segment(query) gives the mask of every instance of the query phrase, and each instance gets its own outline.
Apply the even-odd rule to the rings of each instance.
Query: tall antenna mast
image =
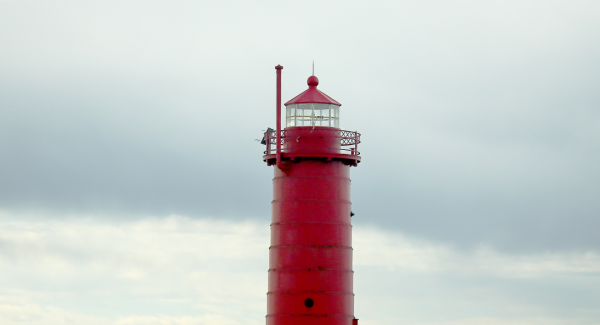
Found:
[[[312,76],[314,76],[314,60],[313,58],[312,69]]]

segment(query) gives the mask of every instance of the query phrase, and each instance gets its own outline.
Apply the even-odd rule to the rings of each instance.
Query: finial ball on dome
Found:
[[[310,76],[307,81],[308,86],[315,87],[319,84],[319,81],[317,77],[315,76]]]

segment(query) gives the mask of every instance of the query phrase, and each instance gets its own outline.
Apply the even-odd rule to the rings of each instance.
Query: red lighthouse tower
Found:
[[[317,89],[319,81],[314,75],[308,78],[308,89],[286,103],[286,127],[281,131],[281,66],[277,66],[277,130],[267,130],[264,141],[267,147],[263,159],[269,166],[274,165],[271,237],[268,278],[267,308],[266,325],[354,325],[359,323],[354,316],[354,304],[351,235],[350,166],[357,166],[361,159],[357,146],[360,142],[360,133],[340,129],[340,103]]]

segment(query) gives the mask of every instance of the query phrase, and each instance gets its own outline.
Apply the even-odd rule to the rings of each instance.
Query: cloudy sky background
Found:
[[[264,320],[272,170],[261,161],[262,146],[255,142],[265,128],[274,125],[274,65],[283,64],[284,101],[305,90],[313,58],[321,90],[342,103],[341,128],[363,133],[362,164],[352,169],[353,189],[356,314],[362,324],[600,324],[600,199],[600,59],[600,5],[595,1],[374,1],[368,4],[349,1],[101,1],[0,1],[0,314],[1,324],[262,324]]]

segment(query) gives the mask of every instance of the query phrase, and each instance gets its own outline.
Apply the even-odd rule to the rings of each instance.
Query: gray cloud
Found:
[[[321,80],[320,88],[343,104],[342,127],[363,132],[363,164],[353,171],[353,198],[357,224],[369,223],[464,247],[485,243],[507,250],[544,250],[600,249],[600,243],[593,230],[598,228],[600,114],[598,107],[600,8],[596,2],[505,2],[496,4],[475,2],[378,2],[367,5],[347,2],[288,4],[273,2],[250,3],[184,2],[43,3],[3,2],[0,17],[0,150],[0,208],[14,210],[39,209],[51,214],[108,212],[121,215],[169,214],[269,220],[271,170],[261,163],[261,146],[253,142],[267,126],[273,126],[274,64],[284,64],[284,99],[303,91],[311,60],[316,58],[316,73]]]

